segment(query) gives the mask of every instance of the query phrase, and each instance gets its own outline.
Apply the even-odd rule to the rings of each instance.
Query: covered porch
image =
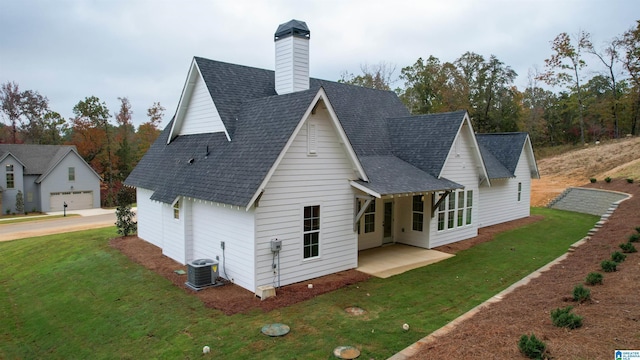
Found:
[[[401,244],[393,244],[384,246],[360,251],[358,255],[358,265],[357,270],[379,278],[387,278],[396,275],[421,267],[441,261],[454,256],[454,255],[435,250],[421,248],[413,246]]]

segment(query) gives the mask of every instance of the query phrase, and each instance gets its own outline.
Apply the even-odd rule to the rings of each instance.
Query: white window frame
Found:
[[[414,195],[412,199],[412,231],[420,232],[424,232],[424,195]],[[421,209],[415,209],[418,202],[421,204]]]
[[[71,182],[75,182],[76,178],[75,173],[75,167],[68,167],[68,181]]]
[[[320,252],[321,232],[321,207],[321,204],[303,206],[302,219],[302,228],[303,232],[302,241],[302,256],[303,260],[311,260],[319,258],[321,254]],[[315,244],[313,244],[313,237],[308,245],[306,243],[307,239],[307,235],[312,235],[316,233]],[[311,212],[310,217],[306,217],[307,208],[311,208]],[[313,219],[317,219],[317,227],[314,227],[313,223]],[[317,208],[317,218],[313,212],[313,208]],[[310,248],[309,256],[306,256],[306,248]],[[316,247],[316,256],[313,255],[313,248]],[[310,223],[306,224],[308,220]]]

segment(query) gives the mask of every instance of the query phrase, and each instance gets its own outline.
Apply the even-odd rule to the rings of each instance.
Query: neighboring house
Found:
[[[309,78],[309,31],[305,23],[293,20],[279,26],[275,34],[276,72],[198,58],[193,59],[175,116],[124,183],[137,188],[138,236],[162,249],[163,254],[183,264],[198,258],[219,258],[222,276],[253,292],[261,285],[284,285],[358,267],[358,251],[393,242],[429,248],[475,237],[479,227],[529,215],[530,182],[538,173],[529,138],[525,133],[488,135],[476,135],[466,111],[412,117],[395,93]],[[271,242],[276,239],[282,243],[280,253],[271,252]]]
[[[19,191],[23,194],[25,212],[36,211],[48,212],[55,211],[62,211],[64,203],[68,205],[67,210],[71,210],[100,207],[100,177],[81,157],[74,146],[11,144],[0,144],[0,183],[2,187],[2,213],[8,213],[16,212],[16,196]]]

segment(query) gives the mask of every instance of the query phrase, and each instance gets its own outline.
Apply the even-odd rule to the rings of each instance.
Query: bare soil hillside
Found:
[[[532,181],[531,206],[544,206],[568,187],[582,185],[589,182],[589,178],[594,178],[599,182],[604,181],[604,177],[619,178],[631,178],[640,182],[640,137],[613,141],[597,145],[591,144],[582,149],[569,152],[559,155],[537,160],[541,179]]]

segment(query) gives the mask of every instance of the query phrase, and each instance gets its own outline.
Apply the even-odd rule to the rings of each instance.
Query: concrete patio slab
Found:
[[[438,262],[453,256],[454,255],[438,251],[400,244],[391,245],[365,250],[359,252],[357,270],[380,278],[387,278],[414,269]]]

